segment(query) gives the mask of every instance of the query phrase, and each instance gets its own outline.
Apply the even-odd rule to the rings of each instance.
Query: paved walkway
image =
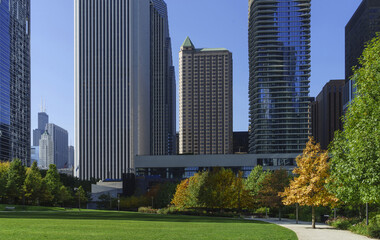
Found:
[[[349,231],[338,230],[329,226],[325,224],[319,223],[316,224],[316,229],[312,228],[311,222],[305,222],[299,221],[299,224],[295,224],[295,220],[286,219],[282,219],[282,221],[278,221],[278,218],[272,218],[266,219],[260,218],[256,218],[252,220],[264,221],[276,224],[285,227],[294,231],[297,235],[299,240],[370,240],[370,238],[360,235],[355,234]],[[251,219],[253,218],[248,218]]]

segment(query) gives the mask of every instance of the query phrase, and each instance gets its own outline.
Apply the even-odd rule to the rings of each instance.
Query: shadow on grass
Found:
[[[99,211],[67,211],[63,212],[0,212],[0,219],[15,218],[24,219],[58,219],[62,220],[66,219],[75,220],[119,220],[130,221],[143,221],[182,222],[199,222],[222,223],[242,223],[253,224],[251,223],[260,224],[272,224],[266,222],[237,219],[214,217],[185,216],[181,215],[165,215],[147,214],[128,212],[121,212]]]

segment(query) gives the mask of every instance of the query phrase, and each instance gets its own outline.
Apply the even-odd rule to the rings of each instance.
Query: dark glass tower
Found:
[[[151,42],[151,125],[151,155],[172,155],[176,153],[175,134],[176,136],[176,104],[176,93],[174,68],[172,60],[172,55],[171,40],[169,30],[167,7],[166,3],[162,0],[150,0],[150,26],[151,32],[150,36]]]
[[[8,1],[0,1],[0,88],[0,160],[10,160],[18,157],[26,166],[30,163],[30,0],[10,0]]]
[[[310,134],[309,88],[310,68],[310,14],[311,0],[249,0],[249,51],[250,75],[249,84],[250,118],[249,152],[259,154],[282,153],[301,153]]]

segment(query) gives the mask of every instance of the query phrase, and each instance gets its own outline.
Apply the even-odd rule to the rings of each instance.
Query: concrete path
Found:
[[[287,219],[282,219],[282,221],[278,221],[278,219],[272,218],[267,219],[259,218],[254,219],[250,218],[251,220],[255,220],[268,222],[276,224],[285,227],[294,231],[297,235],[299,240],[370,240],[370,238],[360,235],[355,234],[349,231],[338,230],[329,226],[325,224],[319,223],[316,224],[316,229],[312,229],[311,222],[303,222],[299,221],[299,225],[295,223],[295,220]]]

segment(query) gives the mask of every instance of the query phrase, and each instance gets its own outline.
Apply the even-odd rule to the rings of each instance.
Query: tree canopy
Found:
[[[334,140],[330,146],[332,175],[329,187],[341,200],[347,203],[380,203],[380,96],[380,39],[379,35],[368,43],[359,60],[359,66],[354,68],[354,74],[352,78],[355,82],[355,86],[356,90],[354,99],[349,105],[345,115],[343,124],[344,131],[336,133]]]

